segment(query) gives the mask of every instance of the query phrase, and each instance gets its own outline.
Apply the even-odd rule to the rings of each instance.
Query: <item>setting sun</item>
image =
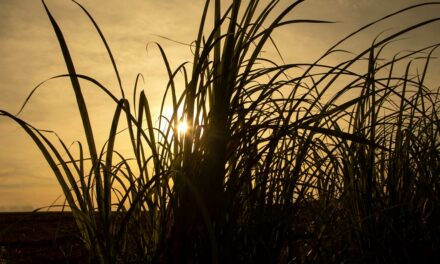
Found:
[[[186,122],[184,121],[180,122],[179,121],[178,128],[178,133],[181,135],[185,134],[187,132],[188,128],[188,126]]]

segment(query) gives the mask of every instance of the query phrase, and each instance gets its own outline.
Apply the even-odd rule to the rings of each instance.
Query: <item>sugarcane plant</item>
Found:
[[[161,45],[157,43],[168,76],[157,123],[145,91],[138,88],[143,76],[137,75],[132,102],[126,98],[116,62],[102,31],[90,13],[79,2],[73,1],[87,16],[100,37],[110,58],[121,94],[117,96],[93,77],[76,73],[74,62],[60,27],[43,0],[43,5],[57,37],[67,69],[67,74],[52,77],[70,79],[83,125],[86,143],[76,142],[74,150],[53,132],[38,129],[11,113],[1,110],[0,114],[14,120],[33,140],[54,172],[90,254],[90,263],[298,263],[385,262],[414,261],[420,256],[438,258],[440,230],[436,223],[439,219],[439,92],[426,84],[428,68],[439,44],[433,44],[417,50],[399,53],[386,60],[386,48],[403,35],[438,22],[439,17],[428,19],[384,36],[380,35],[359,53],[350,53],[340,47],[365,30],[384,21],[425,6],[436,6],[438,2],[418,4],[397,11],[366,25],[339,41],[312,63],[285,63],[272,35],[279,28],[304,23],[322,24],[333,22],[316,19],[290,19],[297,7],[306,1],[246,1],[234,0],[223,8],[221,0],[205,1],[197,37],[191,45],[193,59],[174,68]],[[106,142],[98,149],[80,82],[89,82],[115,102],[115,110]],[[124,133],[129,135],[130,154],[123,154],[115,148],[115,143]],[[348,58],[332,65],[325,62],[335,54],[345,54]],[[20,111],[27,105],[34,93],[47,80],[32,90]],[[280,58],[266,57],[264,51],[272,49]],[[412,66],[420,61],[424,62],[421,72]],[[207,28],[207,19],[213,19],[212,28]],[[172,115],[166,115],[166,108],[172,108]],[[187,129],[179,131],[182,123]]]

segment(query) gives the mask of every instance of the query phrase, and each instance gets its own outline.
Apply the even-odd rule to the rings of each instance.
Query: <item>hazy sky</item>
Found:
[[[101,0],[79,1],[89,10],[105,34],[118,64],[126,92],[130,96],[137,72],[142,73],[146,80],[145,90],[153,105],[157,104],[166,84],[165,70],[157,49],[150,45],[147,53],[146,45],[157,41],[164,47],[174,67],[191,58],[191,53],[187,47],[156,37],[162,35],[188,44],[195,39],[204,0]],[[38,83],[56,75],[66,73],[65,65],[53,30],[41,2],[36,0],[0,0],[0,109],[16,113],[29,93]],[[317,57],[331,44],[363,24],[405,6],[422,2],[411,0],[309,0],[302,4],[290,17],[295,17],[332,20],[339,23],[330,25],[290,26],[275,32],[274,37],[286,62],[309,62]],[[0,210],[27,210],[51,204],[61,193],[54,176],[31,140],[17,125],[5,118],[0,118]],[[47,0],[47,4],[64,33],[73,56],[77,72],[92,76],[118,94],[116,79],[104,48],[88,18],[74,3],[68,0]],[[44,85],[33,98],[20,117],[38,128],[56,131],[68,143],[84,138],[78,133],[81,125],[69,80],[53,80]],[[352,51],[368,47],[375,36],[384,30],[392,30],[439,15],[440,7],[428,7],[415,11],[380,25],[360,36],[348,46]],[[107,134],[114,108],[114,104],[93,87],[85,86],[84,91],[91,115],[95,133],[101,143]],[[438,23],[416,33],[407,34],[408,40],[403,40],[396,45],[402,49],[413,49],[440,41],[440,27]],[[432,80],[438,84],[440,79],[437,74]],[[433,65],[434,72],[439,72],[438,64]]]

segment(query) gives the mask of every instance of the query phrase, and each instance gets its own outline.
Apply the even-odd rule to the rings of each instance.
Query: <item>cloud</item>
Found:
[[[16,206],[12,205],[0,205],[0,212],[26,212],[33,211],[34,209],[34,207],[30,205],[20,205]]]
[[[375,5],[377,1],[373,0],[336,0],[337,3],[341,5],[355,9],[358,9],[367,7]]]

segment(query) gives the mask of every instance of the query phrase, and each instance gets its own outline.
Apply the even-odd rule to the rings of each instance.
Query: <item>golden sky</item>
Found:
[[[150,44],[147,53],[146,45],[157,41],[163,46],[173,66],[192,59],[188,47],[156,37],[160,35],[182,42],[189,43],[195,39],[204,0],[100,0],[86,1],[80,1],[93,16],[103,31],[112,50],[121,74],[126,93],[130,97],[136,74],[141,72],[146,79],[145,90],[153,105],[157,107],[167,80],[164,66],[157,48]],[[36,0],[0,0],[0,109],[16,113],[29,93],[38,83],[56,75],[66,73],[65,65],[54,33],[41,2]],[[332,44],[361,25],[403,7],[424,1],[408,0],[308,0],[292,13],[291,18],[306,18],[339,21],[335,24],[306,26],[296,25],[277,30],[273,36],[287,63],[310,62],[318,57]],[[2,117],[0,121],[0,211],[11,210],[27,210],[51,204],[61,192],[54,176],[34,144],[24,132],[10,120]],[[68,0],[47,0],[48,6],[63,31],[74,59],[77,72],[94,77],[115,93],[119,95],[116,79],[109,59],[100,40],[88,18],[75,4]],[[79,132],[81,126],[69,80],[54,80],[48,82],[38,91],[20,117],[38,128],[56,131],[68,145],[75,140],[84,140]],[[115,105],[94,87],[84,86],[84,91],[91,115],[95,134],[100,143],[106,137]],[[440,8],[429,7],[421,9],[379,25],[358,37],[345,48],[355,51],[369,46],[375,36],[384,30],[394,30],[439,14]],[[413,49],[440,41],[440,28],[439,23],[408,35],[408,39],[400,41],[396,46],[400,49]],[[440,84],[439,74],[433,74],[432,81]],[[438,63],[432,69],[440,74]]]

